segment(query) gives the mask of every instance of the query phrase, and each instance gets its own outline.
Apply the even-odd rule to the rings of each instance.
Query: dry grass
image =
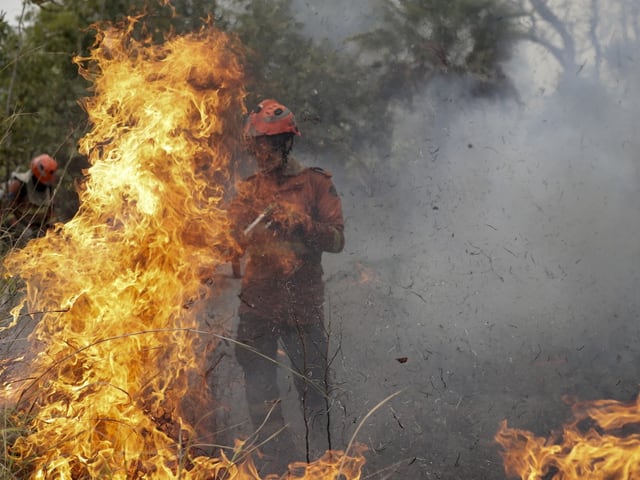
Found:
[[[25,464],[24,460],[18,463],[11,455],[11,449],[16,440],[27,433],[28,420],[24,414],[17,413],[10,407],[3,407],[0,413],[0,440],[2,444],[2,451],[0,454],[0,479],[4,480],[15,479],[21,479],[25,477],[25,472],[24,470]]]
[[[5,405],[0,408],[0,439],[2,446],[0,454],[0,480],[4,480],[25,478],[24,466],[22,461],[19,465],[10,453],[11,448],[17,439],[28,431],[28,419],[26,415],[15,411],[13,406]],[[0,278],[0,327],[4,329],[9,325],[12,319],[10,311],[17,303],[20,295],[21,283],[19,279],[7,277],[3,274]],[[12,346],[16,340],[11,338],[16,333],[9,330],[1,333],[3,347],[0,351],[0,362],[2,374],[12,359]],[[3,229],[0,232],[0,263],[15,247],[14,241],[10,233]],[[0,379],[4,376],[0,374]]]

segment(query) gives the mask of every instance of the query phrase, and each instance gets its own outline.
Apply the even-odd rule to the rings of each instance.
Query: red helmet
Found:
[[[255,137],[267,135],[275,135],[285,133],[292,133],[299,136],[301,135],[296,123],[294,114],[285,106],[273,99],[265,99],[259,103],[255,109],[250,114],[245,124],[244,131],[245,135],[251,137]]]
[[[35,157],[31,160],[31,170],[36,179],[41,183],[47,185],[54,183],[58,166],[56,161],[52,157],[47,154],[42,154]]]

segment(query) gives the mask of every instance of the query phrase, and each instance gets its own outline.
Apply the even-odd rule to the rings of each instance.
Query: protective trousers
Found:
[[[283,457],[290,457],[288,461],[313,461],[330,448],[329,417],[328,411],[329,373],[327,357],[328,345],[327,333],[322,323],[291,326],[274,324],[250,313],[240,314],[235,352],[238,362],[244,371],[247,401],[254,429],[261,428],[259,437],[261,441],[275,434],[275,437],[263,446],[264,453]],[[278,341],[282,342],[282,347],[289,360],[304,420],[304,442],[295,441],[285,422],[281,405],[278,381],[278,363],[283,361],[277,357]],[[295,445],[305,446],[303,451]]]

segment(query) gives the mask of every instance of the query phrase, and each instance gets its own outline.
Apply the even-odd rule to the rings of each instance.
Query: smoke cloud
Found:
[[[589,64],[574,72],[563,72],[548,52],[531,44],[520,47],[506,70],[519,92],[519,100],[489,101],[469,98],[460,85],[435,80],[416,98],[412,108],[397,110],[393,153],[375,173],[377,181],[370,196],[344,172],[334,172],[342,194],[346,218],[347,249],[342,255],[325,255],[330,322],[338,352],[336,363],[341,411],[334,423],[345,443],[361,420],[390,393],[402,392],[368,417],[358,438],[370,446],[368,472],[394,470],[393,478],[504,478],[498,448],[492,440],[500,420],[543,436],[571,418],[563,398],[633,400],[638,393],[636,367],[639,357],[637,318],[638,313],[640,208],[636,114],[638,101],[631,88],[640,73],[634,58],[637,39],[608,37],[600,77]]]

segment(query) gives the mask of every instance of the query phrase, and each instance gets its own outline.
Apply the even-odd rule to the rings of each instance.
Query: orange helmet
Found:
[[[275,135],[285,133],[292,133],[299,136],[301,135],[296,123],[294,114],[285,106],[273,99],[265,99],[259,103],[255,109],[250,113],[244,127],[244,132],[247,137],[255,137],[267,135]]]
[[[52,157],[47,154],[42,154],[35,157],[31,160],[31,170],[37,181],[43,184],[48,185],[54,183],[58,166],[56,161]]]

